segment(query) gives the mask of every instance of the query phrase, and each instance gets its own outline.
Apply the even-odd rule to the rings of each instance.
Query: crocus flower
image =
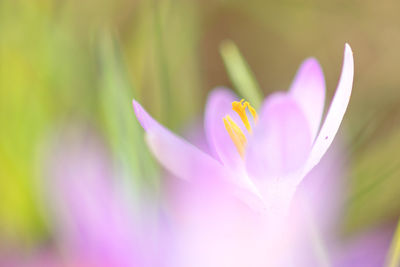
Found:
[[[334,228],[337,222],[339,196],[338,194],[344,169],[342,163],[344,159],[340,144],[340,139],[336,139],[332,148],[322,160],[305,178],[297,190],[287,216],[276,221],[262,213],[255,212],[230,193],[230,187],[213,175],[205,175],[191,178],[190,182],[172,177],[166,177],[165,182],[164,204],[167,208],[170,230],[167,234],[165,249],[174,267],[187,266],[228,266],[233,267],[238,266],[279,266],[283,267],[296,266],[323,266],[326,262],[330,263],[333,259],[327,245],[337,242],[337,233]],[[205,137],[199,136],[201,132],[197,129],[184,136],[199,148],[208,151],[208,147],[204,144]],[[319,250],[325,250],[322,254]]]
[[[58,135],[57,142],[51,145],[51,149],[46,156],[45,179],[41,185],[44,205],[57,246],[62,255],[57,266],[89,266],[93,267],[126,266],[142,267],[147,266],[165,266],[157,263],[159,254],[156,249],[155,241],[156,235],[155,219],[151,218],[152,212],[151,206],[143,204],[140,210],[135,209],[122,190],[119,177],[112,169],[110,159],[103,143],[92,131],[85,131],[80,127],[73,130],[67,130],[64,134]]]
[[[247,101],[239,100],[231,91],[224,89],[216,89],[209,96],[206,107],[204,126],[211,153],[207,154],[162,126],[147,113],[137,101],[133,99],[133,104],[136,115],[146,133],[146,141],[158,161],[176,176],[184,179],[191,180],[207,176],[216,177],[228,185],[234,194],[253,208],[267,214],[285,214],[298,185],[310,170],[317,165],[330,146],[338,130],[346,110],[351,94],[354,69],[353,55],[350,46],[345,44],[344,59],[341,76],[333,99],[323,124],[320,127],[325,101],[325,83],[321,68],[314,58],[305,60],[301,66],[289,91],[275,93],[265,99],[260,109],[256,111]]]

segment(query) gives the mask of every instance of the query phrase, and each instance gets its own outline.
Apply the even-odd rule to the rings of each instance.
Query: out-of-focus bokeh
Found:
[[[29,251],[33,248],[51,246],[53,239],[53,227],[43,200],[46,168],[51,168],[51,144],[63,142],[61,136],[72,129],[92,133],[103,142],[111,160],[119,182],[132,195],[155,201],[160,197],[160,169],[149,153],[143,140],[143,133],[134,116],[131,101],[135,97],[160,121],[176,132],[186,131],[201,121],[207,93],[217,86],[233,87],[222,57],[227,39],[236,44],[248,64],[265,96],[276,90],[287,90],[302,60],[311,56],[316,57],[322,66],[326,77],[329,103],[336,87],[341,68],[343,47],[346,42],[351,43],[355,60],[355,77],[352,98],[341,129],[346,161],[346,185],[340,197],[343,201],[343,212],[340,222],[343,235],[348,237],[378,226],[395,223],[400,213],[400,79],[399,71],[400,53],[400,25],[398,15],[400,4],[395,1],[321,1],[167,0],[117,1],[40,0],[36,1],[2,0],[0,6],[0,254],[21,249]]]

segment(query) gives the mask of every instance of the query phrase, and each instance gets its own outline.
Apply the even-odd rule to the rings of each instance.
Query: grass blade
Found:
[[[237,46],[231,41],[226,41],[222,43],[220,50],[225,66],[228,72],[230,78],[236,89],[239,93],[242,96],[252,104],[255,108],[259,107],[263,99],[261,90],[256,80],[247,63],[241,54]]]

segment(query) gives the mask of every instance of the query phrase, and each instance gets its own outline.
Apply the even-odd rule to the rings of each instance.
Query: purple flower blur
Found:
[[[146,112],[137,101],[133,100],[134,110],[139,121],[146,132],[146,140],[155,157],[170,171],[179,178],[190,180],[196,180],[206,176],[211,176],[221,180],[230,191],[253,208],[267,214],[285,214],[298,185],[311,169],[317,165],[330,146],[338,130],[348,105],[352,88],[354,69],[353,55],[350,46],[346,43],[342,72],[336,92],[324,122],[320,128],[325,98],[325,83],[321,68],[315,59],[308,59],[301,66],[289,91],[275,93],[264,100],[258,115],[248,102],[240,101],[231,91],[224,89],[216,89],[210,95],[207,103],[205,115],[205,130],[211,153],[207,154],[163,127]]]
[[[125,196],[121,186],[119,176],[113,171],[110,159],[104,144],[98,136],[91,131],[84,130],[85,128],[78,127],[77,129],[69,130],[58,136],[56,143],[51,149],[45,163],[52,167],[47,167],[46,180],[42,184],[43,194],[46,210],[52,225],[58,247],[61,253],[60,266],[119,266],[162,266],[157,263],[158,258],[154,256],[157,252],[155,248],[155,229],[152,223],[155,219],[147,217],[151,215],[150,207],[146,206],[146,213],[137,211]]]

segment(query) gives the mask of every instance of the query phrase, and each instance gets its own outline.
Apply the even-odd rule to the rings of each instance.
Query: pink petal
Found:
[[[223,166],[217,161],[191,144],[176,135],[161,125],[150,116],[137,101],[133,100],[133,105],[137,118],[146,132],[146,140],[153,154],[162,165],[176,176],[183,179],[201,179],[202,175],[223,173]]]
[[[297,170],[305,161],[309,152],[311,145],[310,131],[306,119],[296,101],[292,98],[290,94],[279,93],[275,93],[268,98],[264,103],[260,115],[260,120],[249,143],[246,153],[246,166],[250,174],[260,179],[265,179],[270,178],[277,179]]]
[[[325,96],[325,82],[322,70],[317,60],[313,58],[311,58],[304,61],[300,67],[291,86],[290,93],[297,102],[303,111],[308,121],[311,132],[312,141],[314,140],[317,134],[321,121],[324,106]]]
[[[240,156],[223,123],[223,118],[228,115],[240,126],[242,125],[240,117],[232,109],[232,102],[238,100],[234,93],[227,89],[219,88],[212,91],[209,95],[206,107],[204,124],[207,139],[214,154],[220,159],[223,164],[235,169],[243,165],[243,161]]]
[[[325,121],[315,142],[312,149],[308,160],[304,169],[304,175],[306,174],[317,164],[328,149],[332,142],[338,130],[343,118],[350,99],[352,89],[354,70],[354,63],[352,50],[348,44],[345,44],[344,59],[341,76],[339,82],[337,89],[328,112]]]

